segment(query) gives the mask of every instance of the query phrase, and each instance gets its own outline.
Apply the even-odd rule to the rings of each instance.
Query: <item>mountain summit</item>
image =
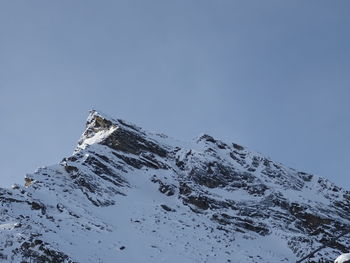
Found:
[[[205,134],[189,143],[179,141],[162,134],[155,134],[122,120],[111,118],[93,110],[88,118],[85,130],[72,156],[65,158],[59,164],[38,169],[35,173],[26,176],[24,186],[14,185],[12,189],[0,189],[0,262],[75,262],[79,263],[152,262],[176,263],[213,262],[251,263],[256,262],[296,262],[301,259],[305,262],[329,262],[348,250],[350,244],[345,235],[349,229],[350,192],[337,186],[323,178],[296,171],[235,143],[226,143]]]

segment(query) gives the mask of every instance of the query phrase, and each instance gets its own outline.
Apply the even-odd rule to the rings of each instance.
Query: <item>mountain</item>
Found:
[[[108,117],[93,110],[88,118],[85,130],[72,156],[65,158],[59,164],[38,169],[35,173],[26,176],[24,185],[14,185],[12,189],[0,189],[0,262],[106,262],[164,262],[168,263],[219,262],[296,262],[321,247],[322,248],[302,262],[330,262],[348,249],[350,244],[346,235],[350,225],[350,192],[335,185],[326,179],[294,170],[234,143],[226,143],[205,134],[189,143],[179,141],[162,134],[151,133],[125,121]]]

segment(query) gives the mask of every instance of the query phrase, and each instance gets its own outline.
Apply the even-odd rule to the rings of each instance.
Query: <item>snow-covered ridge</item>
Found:
[[[294,262],[321,246],[326,246],[304,262],[330,262],[350,247],[346,235],[337,240],[331,239],[349,228],[350,193],[323,178],[290,169],[260,154],[251,151],[237,144],[222,142],[204,133],[191,143],[181,142],[163,135],[148,132],[135,125],[119,119],[115,119],[93,110],[88,118],[85,130],[72,156],[63,159],[60,164],[43,168],[26,177],[25,186],[16,186],[12,189],[0,189],[0,262],[124,262]]]

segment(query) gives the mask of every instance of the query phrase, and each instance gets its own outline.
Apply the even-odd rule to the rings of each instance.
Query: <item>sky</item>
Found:
[[[23,183],[23,177],[39,167],[58,163],[64,157],[71,155],[82,132],[90,109],[95,108],[109,115],[127,120],[151,131],[161,132],[188,142],[204,132],[224,141],[238,143],[296,169],[325,177],[338,184],[350,189],[348,165],[350,161],[350,33],[349,1],[299,0],[209,0],[119,0],[74,0],[47,1],[43,0],[5,0],[0,2],[0,187],[8,187],[14,183]]]

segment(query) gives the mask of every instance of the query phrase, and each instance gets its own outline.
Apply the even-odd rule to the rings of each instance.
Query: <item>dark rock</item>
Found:
[[[183,182],[180,182],[179,194],[180,193],[182,195],[186,195],[186,196],[191,194],[192,192],[192,190],[187,183]]]
[[[45,210],[45,206],[42,204],[38,202],[31,202],[31,208],[34,210],[41,210],[44,215]]]
[[[67,166],[64,166],[65,170],[69,173],[76,172],[78,172],[78,168],[74,166],[69,165],[65,165]]]
[[[167,206],[162,204],[161,207],[166,211],[171,212],[175,212],[175,210]]]
[[[152,182],[160,184],[159,185],[159,191],[164,194],[168,196],[171,196],[175,194],[175,189],[177,188],[173,185],[169,185],[164,183],[159,179],[155,176],[152,178]]]
[[[190,196],[186,198],[185,197],[184,202],[188,204],[192,204],[199,208],[203,210],[205,210],[209,209],[210,205],[209,200],[207,197],[203,196]]]
[[[244,150],[244,147],[238,144],[234,143],[232,144],[234,148],[240,151]]]
[[[115,150],[132,154],[139,155],[143,152],[150,152],[155,154],[163,158],[167,156],[167,151],[156,144],[156,143],[146,139],[139,134],[138,133],[125,130],[121,129],[117,129],[101,143]]]

